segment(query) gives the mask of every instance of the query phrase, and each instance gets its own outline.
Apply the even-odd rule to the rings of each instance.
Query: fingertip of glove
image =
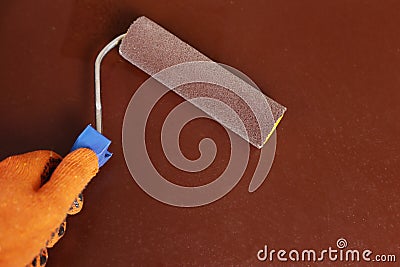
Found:
[[[88,171],[93,173],[94,176],[98,171],[99,169],[98,163],[98,159],[96,154],[93,150],[86,148],[80,148],[70,153],[64,158],[63,162],[68,163],[76,163],[81,165]]]

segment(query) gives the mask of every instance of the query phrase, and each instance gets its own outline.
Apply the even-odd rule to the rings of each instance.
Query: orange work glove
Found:
[[[98,158],[91,149],[81,148],[70,153],[63,159],[57,154],[51,151],[37,151],[10,157],[0,162],[0,266],[13,267],[27,266],[42,249],[46,247],[46,243],[51,237],[52,232],[63,222],[74,200],[96,174],[98,170]]]

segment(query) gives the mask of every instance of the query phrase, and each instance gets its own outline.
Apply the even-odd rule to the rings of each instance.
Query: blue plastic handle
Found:
[[[82,148],[88,148],[92,150],[97,154],[98,160],[99,168],[103,166],[110,158],[113,154],[107,150],[111,143],[111,141],[97,131],[89,124],[84,130],[78,137],[75,142],[71,150],[71,152],[77,149]]]

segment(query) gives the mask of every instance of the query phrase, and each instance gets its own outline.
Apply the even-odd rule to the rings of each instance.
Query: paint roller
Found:
[[[219,64],[214,62],[203,54],[148,18],[142,16],[135,20],[131,25],[127,33],[119,36],[109,43],[99,54],[95,63],[96,128],[101,134],[102,130],[102,111],[100,93],[100,66],[102,58],[114,47],[120,43],[119,52],[121,56],[200,109],[212,118],[256,147],[262,148],[274,131],[282,118],[286,110],[284,106],[266,96],[260,91]],[[212,99],[222,102],[236,113],[238,119],[232,119],[231,113],[222,111],[209,101],[199,101],[199,99]]]

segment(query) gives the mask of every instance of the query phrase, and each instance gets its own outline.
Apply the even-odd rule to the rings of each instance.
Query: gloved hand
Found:
[[[21,267],[30,263],[42,248],[46,248],[46,242],[51,239],[51,235],[63,222],[74,200],[96,174],[98,170],[98,159],[95,153],[90,149],[82,148],[70,153],[63,159],[55,153],[50,151],[37,151],[10,157],[0,162],[0,266],[13,267]]]

